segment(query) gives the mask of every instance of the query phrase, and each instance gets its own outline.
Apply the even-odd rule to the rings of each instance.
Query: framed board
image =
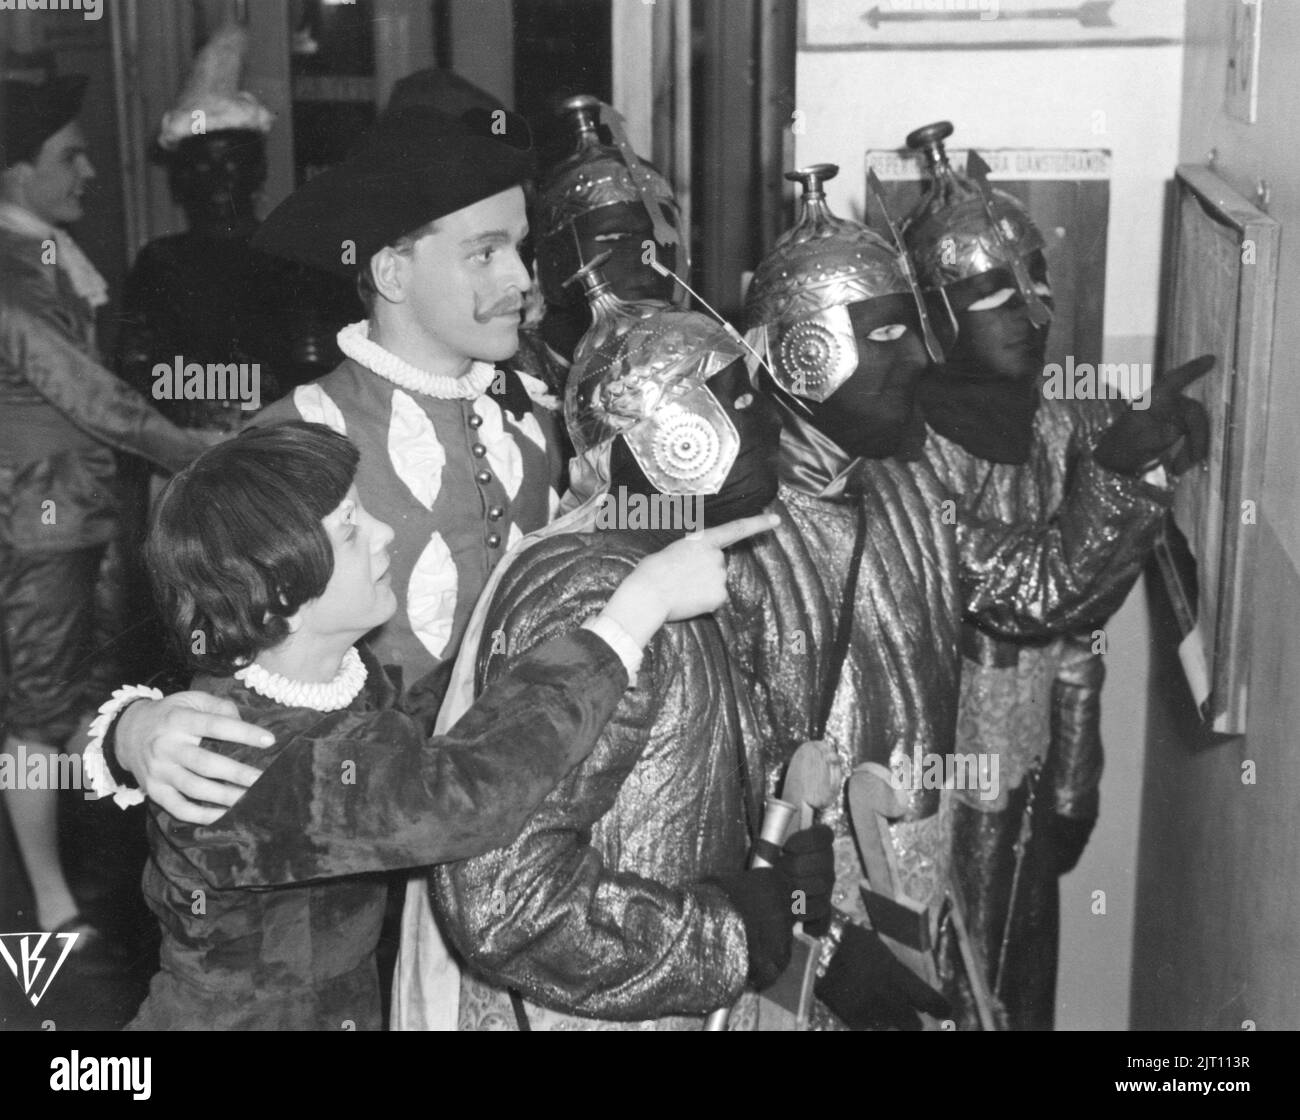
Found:
[[[1157,552],[1184,636],[1180,654],[1192,693],[1210,730],[1231,736],[1245,733],[1248,699],[1250,634],[1257,537],[1252,530],[1262,489],[1278,247],[1281,226],[1204,166],[1181,165],[1174,181],[1162,312],[1161,369],[1169,369],[1205,352],[1217,356],[1217,365],[1191,392],[1203,402],[1210,416],[1211,442],[1208,460],[1180,481],[1172,516],[1192,563],[1167,541]]]

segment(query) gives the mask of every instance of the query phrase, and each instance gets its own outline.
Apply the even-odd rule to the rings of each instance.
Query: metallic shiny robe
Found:
[[[746,981],[748,958],[743,921],[718,888],[701,882],[710,875],[744,869],[758,804],[745,805],[746,771],[761,783],[757,731],[744,688],[737,687],[722,629],[710,618],[665,626],[648,647],[637,685],[625,697],[590,757],[555,788],[511,847],[435,872],[434,894],[444,930],[467,963],[461,991],[461,1029],[515,1029],[507,988],[522,992],[531,1029],[587,1030],[700,1029],[703,1014],[736,1001]],[[656,532],[603,532],[557,536],[534,546],[505,573],[485,623],[479,657],[479,688],[500,676],[510,662],[553,634],[566,632],[598,611],[639,559],[665,542]],[[732,1028],[747,1022],[743,1007]]]
[[[809,735],[852,546],[853,500],[867,504],[868,536],[848,663],[838,687],[827,734],[851,769],[865,761],[883,762],[901,777],[903,758],[953,751],[959,691],[959,635],[962,616],[969,613],[997,634],[1043,640],[1113,610],[1116,583],[1132,582],[1157,533],[1169,497],[1151,486],[1103,471],[1088,459],[1077,464],[1069,496],[1050,523],[1023,525],[963,515],[945,477],[930,461],[853,460],[789,410],[783,410],[781,528],[751,548],[753,559],[766,573],[753,586],[792,589],[800,606],[768,609],[768,634],[750,655],[769,752],[766,769],[771,793],[790,755]],[[947,791],[912,789],[908,814],[891,830],[907,893],[930,906],[934,922],[948,887],[950,836]],[[858,885],[863,876],[843,807],[825,816],[836,832],[837,878],[835,902],[844,917],[863,922]],[[762,605],[733,593],[732,612],[757,617]],[[822,1008],[821,1026],[834,1025]],[[752,621],[736,632],[754,633]]]
[[[999,989],[1006,1028],[1048,1030],[1053,1026],[1059,931],[1058,877],[1043,819],[1052,812],[1082,821],[1095,818],[1102,759],[1098,705],[1104,669],[1089,627],[1045,642],[1014,642],[992,636],[967,619],[963,635],[962,681],[957,728],[957,752],[998,757],[997,797],[981,797],[978,790],[959,790],[954,793],[952,875],[966,905],[968,927],[984,962],[989,990]],[[1071,469],[1084,457],[1118,411],[1107,403],[1046,401],[1039,407],[1029,461],[1022,465],[996,464],[977,458],[953,442],[931,432],[926,455],[949,482],[965,514],[1027,525],[1044,525],[1064,499]],[[1096,605],[1091,625],[1100,626],[1129,592],[1139,569],[1134,565]],[[961,981],[957,1021],[960,1029],[976,1029],[978,1023],[967,985]],[[1007,924],[1017,860],[1022,862],[1012,923]]]

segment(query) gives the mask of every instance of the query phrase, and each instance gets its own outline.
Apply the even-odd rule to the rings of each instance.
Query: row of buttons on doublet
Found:
[[[491,505],[486,513],[489,520],[498,521],[504,516],[504,508],[498,505]],[[475,475],[476,481],[481,485],[485,486],[492,482],[493,476],[486,468],[482,468]],[[483,418],[471,409],[468,419],[468,423],[471,428],[476,430],[482,426]],[[486,456],[487,450],[484,444],[477,442],[471,445],[471,453],[477,458],[481,459]],[[501,535],[493,531],[485,538],[489,548],[498,548],[501,543]]]

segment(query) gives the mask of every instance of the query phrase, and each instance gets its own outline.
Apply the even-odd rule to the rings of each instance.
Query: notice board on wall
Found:
[[[1178,531],[1169,533],[1158,554],[1184,637],[1179,655],[1202,717],[1212,731],[1233,736],[1246,732],[1252,599],[1258,536],[1254,530],[1262,489],[1277,260],[1280,225],[1207,168],[1199,165],[1181,165],[1174,180],[1162,307],[1161,370],[1167,370],[1205,352],[1216,355],[1217,364],[1189,393],[1203,402],[1210,417],[1211,443],[1208,459],[1180,480],[1172,517]]]

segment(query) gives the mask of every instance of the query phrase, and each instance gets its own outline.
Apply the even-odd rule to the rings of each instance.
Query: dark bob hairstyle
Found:
[[[321,521],[342,503],[355,477],[360,452],[349,439],[322,425],[295,421],[244,430],[235,438],[207,450],[168,483],[155,508],[145,549],[146,564],[165,626],[182,657],[195,669],[227,676],[288,635],[287,618],[324,592],[333,571],[333,548]]]

